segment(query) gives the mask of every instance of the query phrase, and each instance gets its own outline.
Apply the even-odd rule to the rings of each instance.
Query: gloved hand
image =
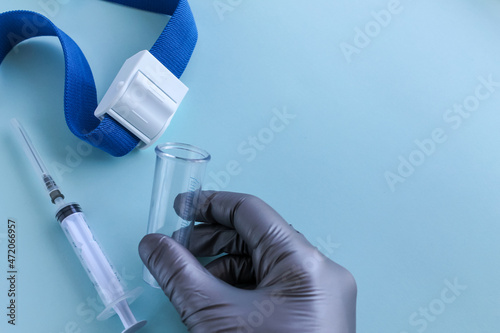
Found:
[[[356,284],[351,274],[344,268],[325,257],[275,211],[260,199],[246,194],[207,191],[202,193],[196,220],[205,223],[195,226],[189,248],[190,252],[169,237],[159,234],[151,234],[144,237],[139,246],[140,256],[178,312],[191,333],[227,332],[244,333],[286,332],[315,333],[322,332],[355,333]],[[222,253],[228,253],[203,267],[194,256],[213,256]]]

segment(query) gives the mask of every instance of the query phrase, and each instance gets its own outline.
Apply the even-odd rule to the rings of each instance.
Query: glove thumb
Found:
[[[183,318],[210,304],[213,297],[220,293],[222,288],[224,288],[223,283],[207,271],[189,251],[170,237],[160,234],[149,234],[144,237],[139,245],[139,253],[142,260],[166,295]]]

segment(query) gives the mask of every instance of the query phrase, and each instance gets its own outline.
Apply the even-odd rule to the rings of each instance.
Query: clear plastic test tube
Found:
[[[210,154],[199,148],[187,144],[175,143],[166,143],[157,146],[155,150],[157,156],[148,226],[148,233],[160,233],[171,237],[179,243],[186,247],[188,246],[192,230],[194,226],[195,212],[207,164],[210,160]],[[156,288],[160,287],[145,266],[142,274],[144,281]]]

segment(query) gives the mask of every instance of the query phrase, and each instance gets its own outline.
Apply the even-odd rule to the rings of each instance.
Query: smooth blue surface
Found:
[[[373,19],[372,12],[387,8],[393,1],[318,1],[308,4],[286,1],[190,1],[200,34],[199,43],[182,80],[191,90],[161,141],[189,142],[212,153],[207,183],[220,187],[213,178],[236,160],[240,163],[239,173],[226,178],[223,189],[260,195],[328,256],[351,270],[358,282],[358,332],[498,332],[500,328],[499,246],[500,219],[500,86],[459,126],[444,119],[448,109],[474,95],[480,76],[500,82],[500,3],[493,0],[400,1],[399,11],[392,18],[349,63],[341,50],[341,43],[354,44],[356,26],[363,30]],[[83,205],[91,226],[117,269],[125,276],[131,288],[142,284],[137,245],[146,230],[154,162],[154,149],[133,153],[117,160],[95,149],[80,159],[68,157],[68,152],[83,148],[64,123],[63,108],[64,65],[61,48],[54,39],[42,38],[21,44],[0,66],[0,134],[2,142],[0,208],[2,222],[0,232],[0,258],[6,258],[6,218],[18,221],[19,308],[16,328],[6,324],[6,279],[0,279],[0,327],[3,332],[122,332],[118,318],[99,323],[91,304],[96,295],[54,219],[52,208],[9,129],[8,120],[15,116],[22,121],[52,170],[66,164],[56,177],[67,196]],[[125,59],[143,49],[149,49],[164,27],[167,18],[101,1],[3,0],[0,10],[25,9],[43,12],[76,41],[88,57],[101,98]],[[150,320],[143,332],[186,332],[177,314],[161,292],[149,288],[132,307],[137,318]],[[400,155],[406,159],[418,148],[414,141],[428,139],[437,128],[447,137],[393,192],[385,179],[385,172],[397,173]],[[467,288],[447,304],[442,292],[455,280]],[[281,127],[272,118],[285,109],[296,117]],[[249,150],[252,135],[268,142],[257,150]],[[219,15],[214,5],[224,3],[232,9]],[[419,309],[431,306],[429,320],[418,314]],[[44,3],[60,4],[47,13]],[[0,276],[5,276],[7,261],[3,259]],[[455,294],[443,293],[446,301]]]

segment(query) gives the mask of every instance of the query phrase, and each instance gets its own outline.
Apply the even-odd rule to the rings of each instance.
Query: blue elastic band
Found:
[[[0,14],[0,64],[15,45],[27,39],[40,36],[55,36],[59,38],[64,52],[66,73],[64,102],[65,118],[69,129],[79,138],[105,151],[114,156],[122,156],[127,154],[137,146],[140,140],[108,115],[101,121],[93,115],[98,104],[95,84],[90,67],[82,51],[74,41],[44,16],[35,12],[27,11],[12,11]],[[187,0],[162,1],[144,0],[106,0],[141,9],[171,15],[169,22],[150,52],[172,72],[178,79],[182,74],[190,59],[197,41],[197,28]]]

